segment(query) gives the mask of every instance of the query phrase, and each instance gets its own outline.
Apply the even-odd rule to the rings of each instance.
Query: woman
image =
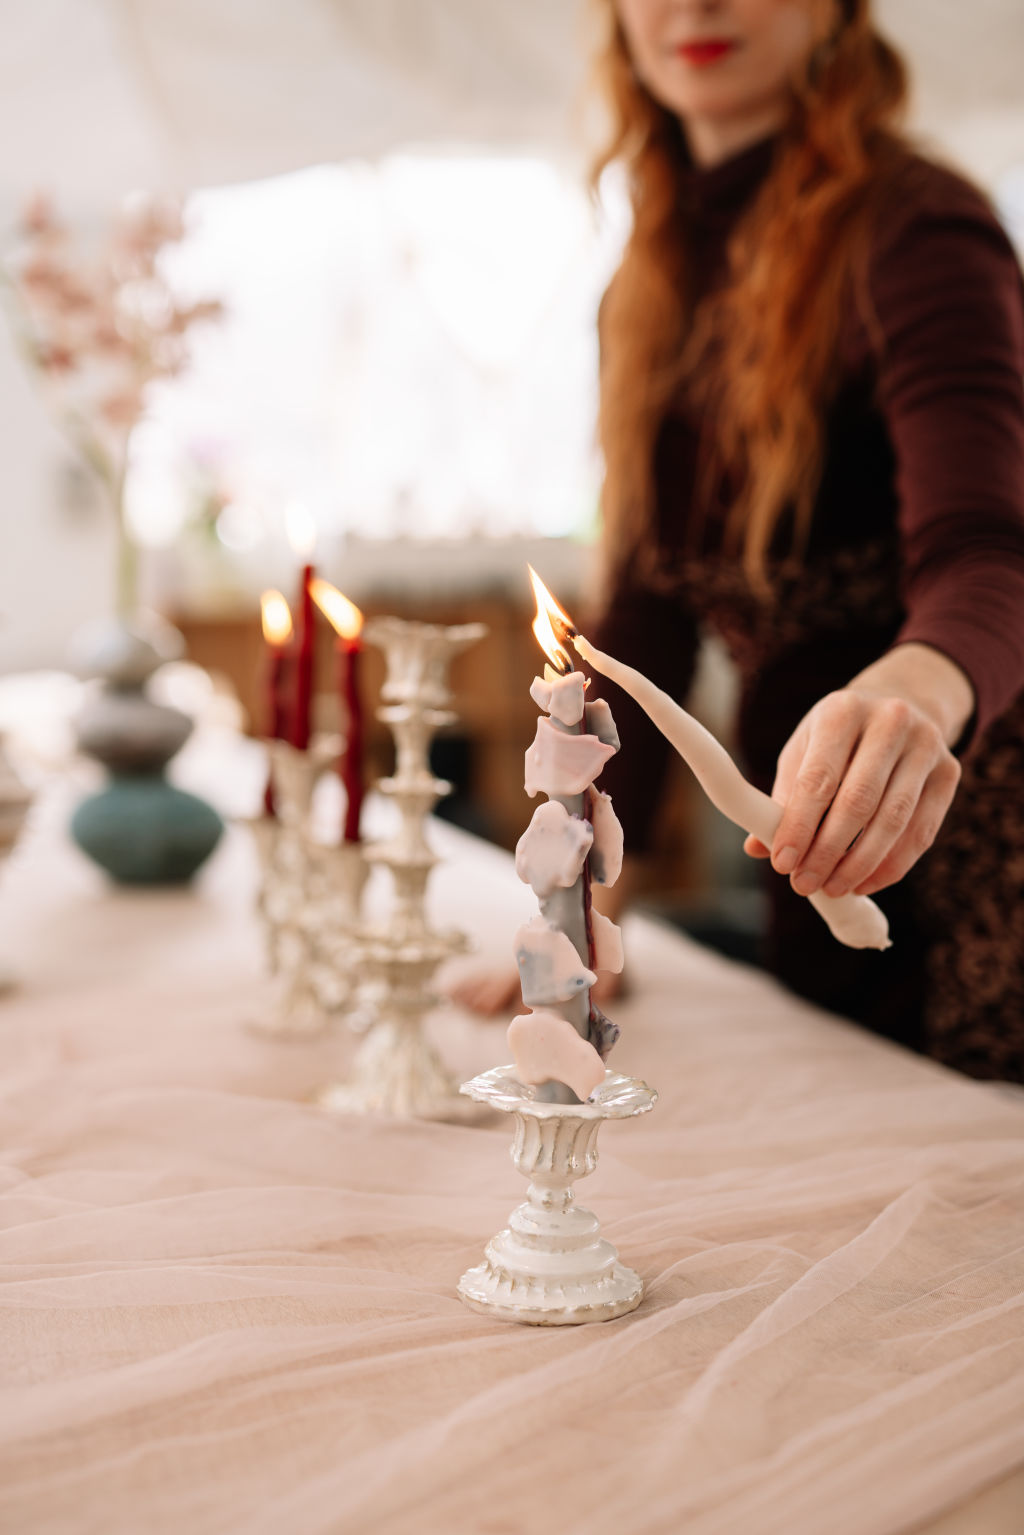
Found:
[[[771,849],[749,838],[747,852],[772,861],[769,966],[798,992],[975,1075],[1024,1080],[1024,638],[1024,304],[1014,253],[982,196],[961,179],[915,155],[896,130],[906,88],[902,62],[872,28],[865,0],[621,0],[610,8],[603,75],[615,127],[607,159],[626,162],[634,210],[634,232],[602,304],[601,439],[607,469],[603,501],[608,596],[592,641],[684,698],[703,625],[724,635],[743,677],[738,736],[750,776],[786,807]],[[603,773],[634,855],[647,847],[668,749],[638,708],[607,686],[625,748]],[[842,950],[802,897],[817,890],[874,894],[889,916],[895,947],[885,955]]]

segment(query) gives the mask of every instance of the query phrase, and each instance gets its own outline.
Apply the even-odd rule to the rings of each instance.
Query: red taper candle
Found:
[[[293,632],[290,610],[284,596],[278,591],[271,589],[261,595],[261,624],[267,651],[265,670],[264,737],[271,740],[284,738],[287,726],[284,680],[287,657],[286,648]],[[275,814],[272,779],[268,773],[264,796],[264,813],[271,816]]]
[[[299,591],[295,617],[297,633],[293,653],[292,696],[287,738],[292,745],[301,750],[307,749],[310,741],[315,645],[314,615],[311,587],[314,576],[311,560],[316,541],[316,523],[307,508],[295,500],[288,505],[284,515],[288,541],[295,556],[302,561]]]
[[[297,631],[295,649],[294,684],[292,696],[292,710],[289,735],[291,745],[301,750],[307,750],[310,741],[315,636],[313,603],[311,588],[314,577],[312,564],[302,566],[298,604]]]
[[[353,843],[360,841],[360,820],[364,791],[363,755],[364,747],[362,703],[359,686],[360,657],[363,649],[360,637],[363,620],[360,610],[328,582],[316,577],[311,584],[312,598],[331,622],[337,634],[338,679],[339,695],[346,721],[346,742],[338,764],[346,800],[343,827],[343,841]]]

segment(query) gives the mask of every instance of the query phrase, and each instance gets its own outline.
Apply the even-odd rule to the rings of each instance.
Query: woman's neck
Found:
[[[683,132],[694,164],[701,169],[708,169],[731,158],[777,131],[783,124],[785,108],[774,104],[757,113],[734,119],[706,118],[693,117],[682,120]]]

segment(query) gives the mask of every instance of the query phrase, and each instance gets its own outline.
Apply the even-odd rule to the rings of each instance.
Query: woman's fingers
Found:
[[[781,806],[785,806],[792,791],[794,779],[805,752],[809,729],[806,717],[798,727],[781,751],[777,764],[777,769],[771,795],[772,799]]]
[[[773,839],[771,853],[772,865],[779,874],[790,875],[803,863],[822,819],[838,792],[859,735],[862,713],[855,700],[834,693],[815,706],[804,722],[807,727],[802,752],[798,741],[799,729],[780,756],[775,796],[786,805]],[[799,752],[799,764],[794,763],[794,751]]]
[[[866,882],[881,878],[872,888],[877,890],[903,876],[934,838],[952,799],[961,772],[948,750],[936,723],[903,698],[868,696],[852,690],[829,695],[815,706],[780,755],[776,794],[786,805],[772,845],[772,863],[779,873],[789,873],[794,890],[805,897],[823,889],[830,898],[854,890],[867,894]]]
[[[870,895],[902,879],[934,841],[952,801],[960,778],[959,764],[952,760],[939,764],[930,776],[921,795],[914,815],[905,830],[870,874],[851,887],[857,894]]]
[[[875,813],[848,852],[837,860],[823,887],[826,895],[836,897],[846,894],[868,880],[890,855],[909,831],[912,841],[927,824],[935,806],[935,788],[930,786],[936,771],[931,754],[920,750],[910,754],[899,763],[885,787]],[[948,801],[941,808],[935,821],[932,838],[948,805]]]
[[[913,813],[923,782],[934,763],[934,751],[928,749],[915,760],[905,758],[910,710],[895,699],[893,709],[883,705],[869,717],[832,800],[791,883],[799,895],[811,895],[830,882],[854,845],[859,849],[868,827],[872,827],[877,862],[882,854],[875,845],[889,830],[889,845],[903,831]],[[875,864],[866,867],[860,877],[866,877]],[[827,895],[839,893],[830,888]]]

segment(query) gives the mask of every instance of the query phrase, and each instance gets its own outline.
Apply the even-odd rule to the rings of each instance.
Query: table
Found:
[[[546,1330],[494,1323],[461,1307],[453,1288],[525,1190],[509,1161],[509,1126],[331,1120],[304,1099],[341,1071],[353,1047],[343,1036],[305,1046],[266,1043],[244,1029],[266,1003],[260,936],[252,912],[256,862],[244,828],[234,826],[191,893],[113,890],[62,838],[60,795],[39,816],[0,882],[1,940],[23,973],[22,991],[0,1003],[0,1530],[26,1533],[355,1535],[514,1535],[535,1530],[722,1535],[1020,1534],[1024,1509],[1024,1100],[1010,1089],[968,1082],[794,1000],[768,980],[641,919],[625,926],[635,993],[618,1007],[617,1069],[644,1076],[662,1095],[651,1116],[602,1129],[600,1167],[578,1192],[648,1288],[639,1312],[606,1325]],[[439,918],[470,929],[485,956],[505,957],[513,928],[534,910],[506,855],[437,824],[433,832],[447,859],[431,887]],[[466,1075],[508,1058],[502,1030],[447,1009],[431,1025],[454,1070]]]

